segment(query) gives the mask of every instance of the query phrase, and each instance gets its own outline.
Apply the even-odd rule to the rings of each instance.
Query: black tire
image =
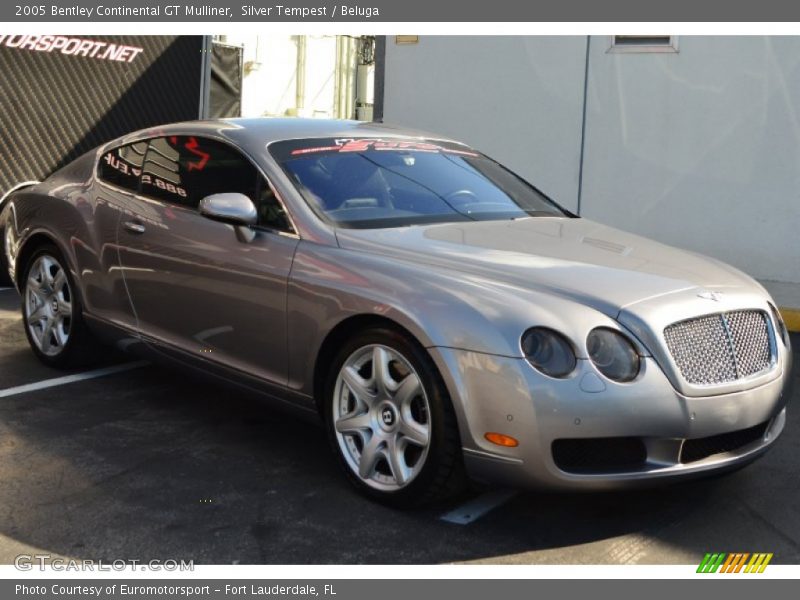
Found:
[[[99,347],[85,323],[83,316],[83,306],[72,275],[62,254],[55,245],[45,244],[37,248],[28,259],[24,267],[23,276],[20,280],[21,306],[24,329],[32,350],[39,360],[47,366],[63,369],[86,366],[96,362],[99,356]],[[44,352],[34,337],[25,304],[30,301],[27,293],[32,269],[42,257],[50,258],[63,271],[68,288],[71,307],[67,339],[55,353]]]
[[[382,503],[399,508],[413,508],[451,498],[464,490],[467,482],[464,469],[459,432],[451,401],[437,368],[424,348],[412,338],[392,328],[376,328],[359,333],[344,343],[332,363],[324,388],[323,411],[329,441],[348,480],[363,494]],[[374,345],[384,346],[401,355],[416,372],[427,397],[426,418],[429,434],[427,452],[417,474],[402,487],[394,490],[377,489],[362,478],[348,461],[347,452],[340,444],[342,440],[336,430],[335,423],[339,399],[336,395],[336,384],[341,369],[354,354]],[[398,413],[397,418],[398,425],[403,418]],[[385,461],[390,473],[391,466]]]
[[[5,248],[5,228],[0,222],[0,287],[9,287],[13,286],[13,282],[8,272],[8,265]]]

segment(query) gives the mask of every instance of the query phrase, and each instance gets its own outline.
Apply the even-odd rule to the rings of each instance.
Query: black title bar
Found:
[[[288,0],[276,2],[253,0],[202,0],[196,3],[158,0],[60,0],[56,2],[18,2],[0,4],[0,20],[6,24],[18,22],[250,22],[556,22],[763,22],[800,21],[800,3],[783,0],[761,0],[757,2],[737,0],[672,0],[661,2],[634,0],[553,0],[546,1],[496,0],[481,2],[474,0],[431,1],[427,0],[356,0],[343,3],[320,0]]]

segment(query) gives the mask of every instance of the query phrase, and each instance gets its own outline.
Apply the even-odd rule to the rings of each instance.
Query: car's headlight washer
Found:
[[[592,330],[587,337],[587,349],[590,359],[598,370],[607,378],[617,382],[629,382],[636,378],[640,370],[641,363],[639,355],[635,348],[628,338],[614,329],[603,327],[599,327]]]
[[[522,350],[529,363],[535,368],[546,375],[556,378],[565,378],[574,371],[577,363],[576,355],[572,344],[561,334],[551,329],[543,327],[534,327],[526,331],[523,335],[521,341]]]

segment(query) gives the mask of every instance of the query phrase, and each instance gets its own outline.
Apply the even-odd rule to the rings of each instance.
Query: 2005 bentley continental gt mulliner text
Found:
[[[21,293],[24,326],[33,351],[47,365],[64,366],[88,360],[98,340],[211,374],[320,416],[345,475],[366,495],[397,505],[416,505],[457,493],[469,478],[493,484],[575,490],[603,489],[692,477],[736,468],[763,454],[784,429],[791,355],[788,333],[768,293],[750,277],[718,261],[657,243],[574,216],[496,161],[456,141],[376,124],[325,120],[239,119],[182,123],[134,133],[89,152],[40,183],[23,186],[4,197],[0,215],[6,271]]]

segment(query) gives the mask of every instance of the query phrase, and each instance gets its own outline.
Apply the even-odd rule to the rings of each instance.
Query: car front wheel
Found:
[[[464,481],[457,425],[450,400],[433,363],[423,348],[400,333],[389,329],[376,329],[363,333],[344,345],[334,362],[327,386],[327,425],[332,444],[348,477],[360,490],[373,498],[395,506],[410,507],[442,499],[460,491]]]

